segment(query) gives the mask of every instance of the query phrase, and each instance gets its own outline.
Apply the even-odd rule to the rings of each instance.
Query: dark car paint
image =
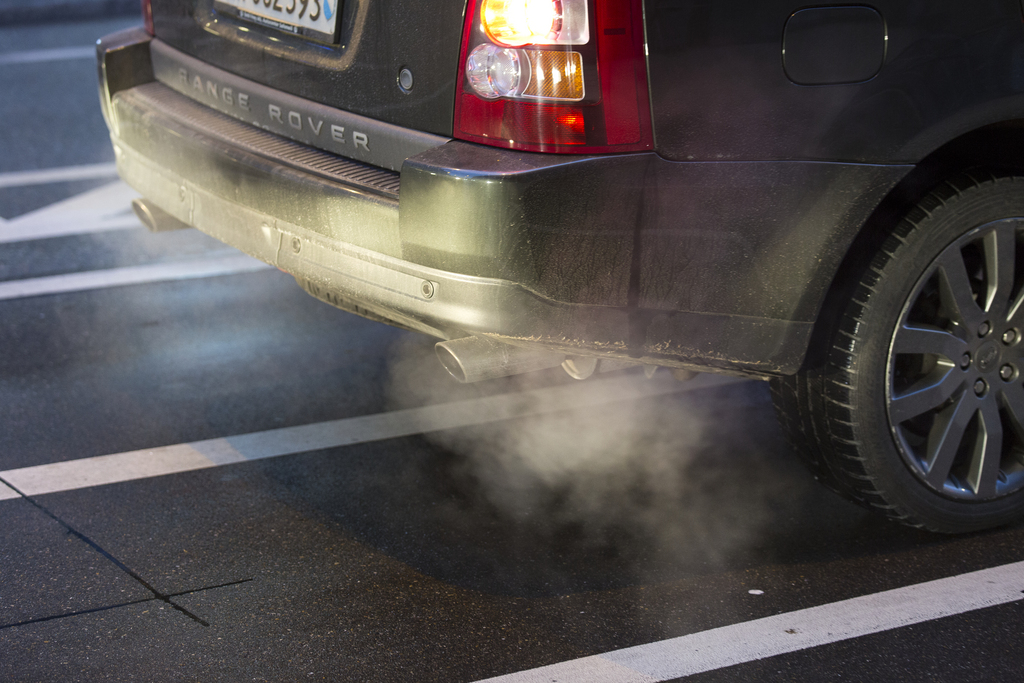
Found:
[[[518,282],[545,299],[581,306],[553,320],[510,322],[495,334],[561,349],[619,353],[647,361],[705,366],[761,374],[789,374],[800,368],[823,303],[866,226],[909,182],[928,184],[913,167],[929,154],[974,129],[1024,116],[1024,34],[1020,5],[1012,0],[900,2],[893,0],[871,3],[886,24],[884,61],[877,75],[859,84],[799,85],[788,76],[782,47],[789,20],[808,7],[778,0],[746,3],[704,0],[652,1],[645,6],[657,154],[581,157],[517,153],[455,141],[409,158],[401,169],[401,258],[444,271]],[[250,79],[316,101],[419,130],[450,135],[462,6],[451,2],[427,10],[418,4],[348,2],[343,12],[342,47],[334,51],[254,27],[244,34],[235,20],[215,17],[201,0],[194,15],[169,0],[155,0],[157,35],[183,51]],[[838,81],[863,70],[877,49],[875,32],[866,31],[870,44],[834,69]],[[411,96],[396,88],[397,70],[410,64],[418,81]],[[812,39],[810,53],[790,54],[790,65],[830,56]],[[830,11],[846,3],[818,3]],[[969,154],[957,164],[978,163]]]
[[[309,100],[412,129],[442,135],[451,135],[455,88],[465,0],[433,0],[429,2],[406,2],[402,0],[343,0],[339,17],[340,29],[339,45],[325,46],[280,32],[256,26],[214,10],[213,0],[154,0],[152,4],[155,31],[162,40],[186,53],[235,74]],[[407,92],[398,87],[399,72],[406,67],[413,73],[414,87]]]
[[[760,0],[756,2],[722,2],[718,0],[652,0],[647,6],[650,83],[658,154],[674,160],[817,160],[874,163],[915,163],[956,136],[998,121],[1019,117],[1024,109],[1024,32],[1020,4],[1012,0],[876,0],[868,4],[879,11],[887,28],[886,61],[876,77],[864,83],[810,86],[797,85],[788,78],[783,64],[783,38],[788,19],[803,6],[790,0]],[[814,3],[821,6],[856,3]],[[807,55],[809,60],[829,55]]]
[[[783,66],[788,79],[798,85],[829,85],[854,84],[870,80],[878,74],[884,64],[888,39],[885,20],[877,10],[871,7],[855,6],[851,7],[826,7],[804,8],[793,13],[786,22],[783,37]]]
[[[741,354],[752,369],[750,358],[763,357],[762,371],[795,370],[803,351],[787,355],[774,346],[782,341],[806,345],[808,332],[783,332],[789,323],[811,323],[839,261],[879,200],[910,170],[910,166],[797,162],[673,163],[650,154],[573,159],[548,155],[522,155],[495,168],[493,150],[465,143],[451,143],[408,159],[403,169],[401,230],[404,258],[438,269],[517,281],[550,299],[583,304],[625,307],[634,310],[629,351],[637,357],[699,359],[716,351],[687,341],[695,326],[711,325],[732,339],[727,346],[759,345]],[[763,319],[762,327],[779,327],[769,341],[741,332],[755,319]],[[684,326],[668,338],[654,332]],[[437,244],[460,245],[459,250],[435,248]],[[725,323],[735,316],[736,330]],[[438,169],[449,169],[438,179]]]

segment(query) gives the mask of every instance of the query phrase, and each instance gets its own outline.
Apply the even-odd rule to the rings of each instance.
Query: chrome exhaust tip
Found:
[[[144,226],[151,232],[157,233],[190,228],[190,226],[152,204],[149,200],[142,199],[134,199],[131,204],[132,211]]]
[[[529,349],[515,346],[480,337],[466,337],[464,338],[440,342],[435,345],[435,351],[440,361],[447,371],[460,383],[469,383],[526,373],[561,366],[566,354],[549,351]]]

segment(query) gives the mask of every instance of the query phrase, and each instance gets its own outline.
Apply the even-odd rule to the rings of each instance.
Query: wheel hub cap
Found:
[[[986,342],[980,346],[975,355],[977,359],[978,369],[983,373],[989,373],[996,369],[1000,366],[1001,350],[995,342]]]

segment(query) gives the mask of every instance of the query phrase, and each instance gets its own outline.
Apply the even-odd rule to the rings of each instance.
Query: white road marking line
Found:
[[[79,180],[87,180],[117,177],[116,164],[112,163],[93,164],[45,169],[0,173],[0,188],[36,185]]]
[[[0,301],[52,294],[73,292],[139,284],[211,277],[250,272],[271,268],[269,265],[243,254],[233,254],[225,257],[200,259],[182,262],[162,263],[74,273],[12,281],[0,282]]]
[[[656,683],[849,639],[1017,601],[1024,599],[1024,561],[1011,564],[724,627],[675,638],[488,679],[480,683]]]
[[[702,375],[688,382],[681,383],[667,376],[650,380],[629,376],[435,405],[215,439],[34,466],[0,472],[0,478],[26,495],[31,496],[128,481],[316,450],[346,446],[565,410],[568,405],[573,410],[734,383],[748,380],[712,375]]]
[[[656,683],[1022,600],[1024,597],[1024,561],[678,637],[488,679],[483,683]],[[733,378],[704,375],[684,385],[663,377],[650,382],[626,377],[423,407],[323,423],[76,460],[0,472],[0,477],[27,495],[40,495],[309,451],[540,414],[570,406],[582,408],[738,382]],[[10,489],[0,483],[0,500],[16,497]]]
[[[140,195],[122,181],[116,181],[0,223],[0,243],[7,243],[78,234],[137,227],[142,225],[130,210],[131,201]]]
[[[8,499],[20,498],[21,496],[15,491],[2,483],[0,483],[0,501]]]
[[[51,61],[86,59],[96,59],[96,48],[92,46],[81,46],[79,47],[69,47],[12,52],[0,54],[0,65],[35,63]]]

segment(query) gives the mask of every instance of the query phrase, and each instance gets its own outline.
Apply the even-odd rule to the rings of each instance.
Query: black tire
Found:
[[[895,229],[872,260],[827,338],[825,364],[771,382],[777,414],[793,445],[822,482],[851,499],[910,525],[953,534],[1006,524],[1024,515],[1024,188],[1024,178],[975,174],[948,182],[921,202]]]

